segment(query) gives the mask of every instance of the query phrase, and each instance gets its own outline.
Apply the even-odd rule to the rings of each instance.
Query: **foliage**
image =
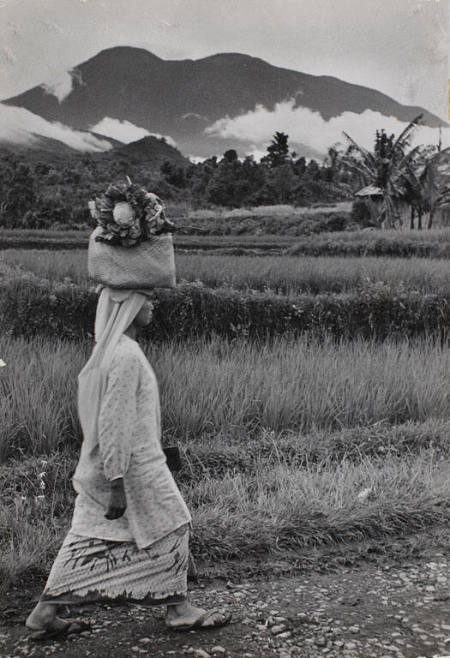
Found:
[[[421,173],[434,151],[433,147],[417,147],[407,152],[409,147],[413,131],[422,119],[422,115],[418,115],[406,127],[396,139],[395,134],[387,135],[384,129],[376,132],[375,142],[373,152],[368,151],[359,145],[346,133],[343,133],[350,143],[346,154],[342,159],[343,166],[359,181],[359,185],[370,186],[376,189],[379,200],[375,201],[377,208],[377,214],[375,221],[377,225],[384,225],[389,228],[398,226],[401,222],[400,217],[400,205],[405,202],[418,211],[420,216],[424,210],[426,196],[423,179]]]
[[[17,157],[8,155],[0,163],[0,226],[4,226],[8,227],[17,225],[17,218],[21,219],[21,225],[26,225],[26,214],[33,212],[36,201],[35,179],[30,168],[25,162],[21,162]]]
[[[154,321],[146,334],[152,341],[159,341],[218,335],[230,339],[241,336],[257,339],[287,334],[297,336],[305,333],[320,336],[328,334],[338,339],[345,338],[384,339],[390,336],[409,336],[428,335],[444,339],[450,325],[450,312],[447,297],[436,294],[423,294],[380,282],[366,285],[359,290],[338,294],[309,295],[305,294],[289,299],[273,294],[250,293],[228,289],[208,289],[199,284],[186,284],[170,290],[158,290]],[[2,316],[2,330],[16,336],[44,335],[72,339],[90,336],[94,322],[96,299],[94,290],[68,283],[53,282],[33,276],[20,274],[1,282],[0,318]]]
[[[285,164],[289,157],[288,135],[282,132],[277,131],[274,135],[269,146],[267,148],[267,155],[261,160],[271,168],[279,167]]]
[[[55,160],[26,162],[24,154],[20,157],[3,149],[0,153],[0,191],[3,202],[0,207],[0,227],[46,228],[63,225],[68,228],[92,224],[87,202],[97,196],[111,183],[122,183],[127,175],[137,184],[160,196],[166,204],[173,202],[184,202],[194,207],[223,206],[231,208],[282,203],[305,205],[322,201],[334,201],[350,198],[349,186],[340,183],[333,175],[329,166],[300,158],[295,162],[287,144],[288,136],[277,131],[268,150],[268,157],[258,164],[251,155],[241,160],[233,149],[226,151],[222,158],[212,157],[200,163],[182,164],[170,161],[163,162],[158,173],[145,162],[138,159],[110,160],[103,153],[97,156],[76,154],[63,160],[55,155]]]

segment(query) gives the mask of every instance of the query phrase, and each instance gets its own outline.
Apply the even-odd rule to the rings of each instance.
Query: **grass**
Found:
[[[377,344],[368,342],[337,343],[280,339],[271,344],[216,340],[148,346],[146,351],[157,373],[161,394],[165,445],[178,441],[184,456],[184,467],[178,478],[184,497],[193,512],[195,532],[193,547],[197,557],[210,560],[275,555],[281,552],[411,532],[450,520],[450,415],[448,407],[448,356],[442,349],[425,341]],[[3,391],[0,424],[0,571],[4,589],[25,573],[46,572],[70,523],[73,500],[70,478],[76,462],[80,436],[75,407],[76,376],[89,353],[89,344],[38,339],[28,341],[3,337],[0,342],[0,353],[7,366],[0,370],[0,385]]]
[[[382,464],[367,460],[354,464],[345,460],[337,465],[330,466],[325,462],[299,470],[282,464],[273,464],[270,469],[263,463],[253,476],[239,474],[226,476],[219,481],[215,479],[205,480],[197,487],[187,492],[187,500],[195,510],[196,535],[194,545],[199,553],[208,557],[226,559],[273,553],[283,549],[302,548],[340,542],[360,540],[368,537],[393,535],[408,526],[410,530],[423,528],[434,522],[442,522],[448,518],[448,509],[439,505],[450,500],[449,461],[435,464],[431,455],[422,454],[411,459],[401,459]],[[367,499],[358,498],[367,488],[370,492]]]
[[[162,394],[164,427],[175,436],[198,436],[223,430],[243,436],[256,429],[265,428],[276,431],[295,429],[304,432],[313,428],[332,429],[365,425],[384,419],[393,424],[409,419],[419,421],[431,416],[447,417],[448,360],[440,348],[424,343],[402,345],[386,342],[378,345],[360,341],[337,345],[328,340],[323,344],[301,340],[289,342],[278,338],[271,344],[249,344],[241,340],[227,346],[220,341],[179,346],[169,344],[150,357],[157,372]]]
[[[330,239],[341,239],[344,243],[359,242],[362,238],[367,242],[376,240],[381,237],[387,240],[400,238],[420,242],[450,242],[450,227],[435,227],[430,230],[412,230],[405,226],[401,229],[389,229],[385,230],[367,229],[360,230],[331,232],[314,237],[319,241],[326,241]],[[9,229],[0,227],[0,234],[2,238],[64,239],[87,238],[91,230],[26,229]],[[275,206],[273,207],[261,207],[258,215],[255,208],[250,210],[244,209],[227,210],[223,209],[219,211],[203,210],[191,211],[184,214],[189,220],[202,219],[212,216],[226,219],[231,218],[252,216],[257,217],[271,214],[275,217],[286,215],[285,206]],[[274,235],[263,235],[249,236],[243,235],[241,236],[227,236],[226,241],[231,240],[236,243],[240,241],[263,241],[269,238],[274,241],[281,240],[292,242],[292,236]],[[320,214],[324,212],[335,213],[336,208],[319,208],[313,209],[297,208],[290,211],[293,216],[297,215],[301,217],[305,214]],[[344,207],[339,209],[343,211],[348,211],[344,203]],[[183,238],[187,237],[200,237],[198,236],[179,236]]]
[[[205,286],[213,288],[226,287],[242,290],[254,290],[279,294],[293,297],[303,293],[315,294],[348,292],[381,281],[393,287],[401,286],[427,293],[437,293],[450,295],[450,260],[444,259],[374,257],[291,257],[267,256],[260,258],[244,255],[240,256],[226,255],[176,253],[177,278],[179,282],[201,281]],[[85,250],[53,252],[42,250],[8,250],[3,253],[3,262],[52,280],[63,280],[68,277],[77,284],[85,284],[89,281],[87,273],[87,255]]]
[[[270,251],[277,253],[288,253],[292,255],[361,256],[371,255],[378,256],[392,255],[397,257],[404,256],[447,258],[450,252],[450,228],[435,228],[427,231],[401,230],[347,230],[308,235],[295,224],[295,215],[288,218],[291,223],[284,231],[282,217],[274,215],[265,219],[265,223],[259,226],[257,217],[250,216],[246,220],[216,217],[215,221],[232,223],[236,221],[242,221],[242,234],[232,235],[191,235],[175,234],[174,241],[177,250],[214,250],[218,253],[234,253],[238,255],[247,253],[260,254]],[[89,231],[28,230],[8,229],[0,229],[0,249],[14,249],[29,248],[58,250],[65,249],[86,249]],[[220,231],[239,231],[239,227],[227,226]],[[314,218],[308,220],[308,226],[314,228]],[[250,227],[253,234],[249,234]]]
[[[229,235],[225,236],[203,235],[184,235],[180,233],[174,237],[175,248],[179,250],[196,250],[255,251],[263,253],[270,250],[281,253],[285,249],[292,245],[292,238],[285,235]],[[54,251],[59,251],[63,249],[86,249],[88,245],[89,231],[69,231],[67,233],[60,231],[23,230],[5,230],[0,232],[0,250],[13,249],[48,249]]]
[[[322,233],[313,237],[305,236],[295,238],[294,243],[287,251],[288,255],[339,256],[380,256],[410,257],[414,256],[436,258],[448,258],[450,254],[450,231],[448,227],[433,229],[429,231],[399,230],[392,230],[382,231],[378,230],[344,231],[337,233]]]
[[[231,472],[217,476],[206,475],[180,484],[183,496],[193,513],[195,533],[193,540],[194,554],[205,560],[274,556],[285,550],[295,550],[382,537],[409,532],[448,522],[450,496],[449,459],[437,459],[432,450],[425,450],[411,456],[384,460],[366,457],[357,462],[344,458],[337,463],[326,459],[300,468],[285,463],[275,455],[259,461],[251,473]],[[1,554],[0,567],[4,588],[28,571],[46,572],[70,523],[73,494],[68,488],[68,477],[76,461],[65,453],[57,453],[45,462],[30,459],[0,469],[3,496],[0,505]],[[43,495],[37,484],[39,468],[48,482]],[[28,476],[28,491],[24,486],[24,476]]]
[[[392,425],[408,421],[423,422],[430,417],[450,419],[447,399],[448,385],[448,355],[443,349],[426,341],[399,344],[391,342],[377,343],[358,341],[341,343],[278,339],[269,344],[253,344],[243,340],[227,343],[218,339],[148,346],[147,352],[158,378],[161,393],[163,425],[167,439],[204,441],[206,436],[224,434],[248,440],[248,436],[263,430],[309,432],[315,429],[329,431],[370,425],[382,421]],[[77,375],[88,353],[88,344],[3,338],[0,342],[1,357],[8,364],[0,372],[0,382],[3,389],[0,430],[0,456],[3,460],[20,453],[38,455],[78,443],[80,435],[75,406]]]
[[[305,215],[313,215],[322,214],[326,212],[351,212],[352,202],[345,201],[332,204],[312,206],[308,207],[295,207],[291,205],[285,204],[251,207],[253,208],[238,208],[230,210],[225,208],[187,210],[183,213],[174,207],[173,212],[168,212],[169,216],[187,215],[191,219],[201,219],[211,217],[227,219],[246,217],[250,216],[255,218],[268,216],[281,217],[289,216],[302,217]]]

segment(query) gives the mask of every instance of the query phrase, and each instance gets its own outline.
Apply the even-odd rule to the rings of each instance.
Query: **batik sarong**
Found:
[[[150,605],[168,604],[182,602],[187,596],[187,576],[189,556],[189,526],[188,523],[146,548],[139,550],[134,542],[124,541],[113,541],[83,537],[69,532],[55,560],[42,596],[40,601],[67,604],[106,600],[134,600]]]

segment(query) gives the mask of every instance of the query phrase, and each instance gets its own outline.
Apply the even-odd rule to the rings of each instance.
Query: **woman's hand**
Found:
[[[105,518],[109,520],[117,519],[124,515],[127,505],[126,497],[123,478],[117,478],[111,482],[111,490],[108,509]]]

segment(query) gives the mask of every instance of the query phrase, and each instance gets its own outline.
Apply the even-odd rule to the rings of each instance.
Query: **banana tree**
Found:
[[[449,212],[450,208],[450,148],[446,148],[436,154],[428,161],[425,174],[425,187],[430,207],[430,212],[428,228],[432,227],[434,214],[438,210]]]
[[[408,160],[407,149],[410,145],[413,132],[422,119],[422,113],[412,120],[396,139],[394,134],[388,136],[384,130],[377,131],[373,153],[358,144],[351,136],[344,132],[344,135],[349,142],[349,146],[343,159],[343,163],[346,169],[359,184],[365,186],[372,186],[378,190],[377,213],[376,220],[377,226],[396,227],[401,224],[400,210],[402,205],[407,202],[406,196],[407,192],[409,171],[408,164],[412,167],[413,160]]]
[[[422,229],[422,217],[425,212],[430,211],[432,206],[430,194],[430,188],[432,172],[432,164],[438,147],[432,146],[418,146],[406,154],[400,168],[404,188],[403,195],[404,201],[409,205],[411,214],[411,228],[415,228],[415,218],[417,215],[417,228]],[[431,228],[430,222],[428,228]]]

